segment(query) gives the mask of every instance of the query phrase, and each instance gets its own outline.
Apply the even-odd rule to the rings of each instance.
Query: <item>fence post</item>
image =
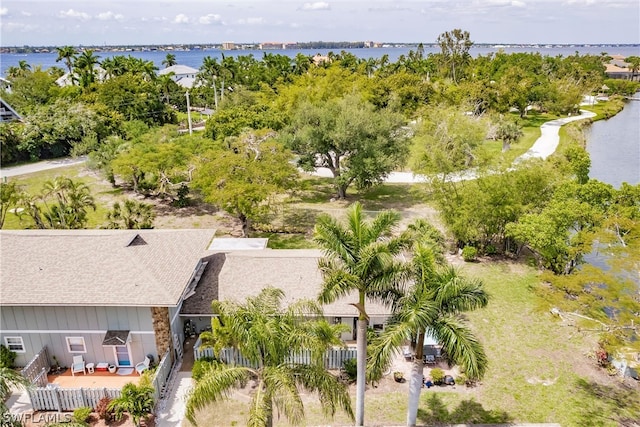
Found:
[[[62,412],[61,400],[59,394],[60,393],[59,389],[53,389],[52,392],[53,390],[54,403],[58,411],[58,412]]]

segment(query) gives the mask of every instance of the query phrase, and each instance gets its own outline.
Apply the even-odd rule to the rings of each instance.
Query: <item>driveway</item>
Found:
[[[0,169],[0,178],[5,178],[28,174],[58,168],[70,166],[86,162],[87,158],[86,156],[82,156],[75,158],[68,158],[70,157],[49,160],[17,166]]]

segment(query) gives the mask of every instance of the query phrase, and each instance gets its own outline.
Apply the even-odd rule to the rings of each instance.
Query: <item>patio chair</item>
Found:
[[[79,355],[80,356],[73,356],[73,360],[71,368],[72,376],[75,376],[75,373],[83,372],[86,376],[86,370],[85,361],[83,360],[83,356]]]
[[[140,375],[146,370],[149,368],[150,362],[151,362],[149,357],[145,357],[144,361],[136,364],[135,367],[136,372]]]
[[[426,364],[434,364],[436,363],[435,356],[433,355],[424,355],[423,358],[423,363]]]
[[[414,358],[414,356],[411,350],[410,346],[403,346],[403,348],[402,349],[404,358],[408,361],[412,361]]]

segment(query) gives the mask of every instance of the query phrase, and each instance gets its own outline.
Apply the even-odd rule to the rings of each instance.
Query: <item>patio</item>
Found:
[[[127,375],[121,375],[114,373],[96,371],[92,374],[86,374],[78,373],[74,376],[71,375],[71,370],[67,369],[65,372],[59,375],[47,375],[48,384],[55,384],[61,388],[121,388],[126,384],[131,382],[137,385],[139,383],[140,377],[135,371],[131,374]]]

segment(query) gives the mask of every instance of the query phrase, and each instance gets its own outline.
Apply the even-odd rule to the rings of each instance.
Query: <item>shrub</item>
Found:
[[[0,345],[0,367],[12,367],[14,362],[17,355],[16,353],[12,351],[4,345]]]
[[[75,409],[73,412],[72,421],[81,424],[87,425],[88,422],[92,411],[92,408],[88,407],[82,407]]]
[[[436,384],[440,384],[444,381],[445,374],[443,370],[439,368],[434,368],[433,370],[432,368],[430,375],[435,385]]]
[[[111,401],[110,397],[103,397],[98,403],[96,407],[96,411],[98,415],[99,419],[105,420],[107,424],[111,422],[115,419],[115,412],[108,407]]]
[[[477,250],[475,247],[471,246],[465,246],[462,251],[462,256],[465,262],[471,262],[475,260],[477,256]]]
[[[192,376],[195,381],[199,381],[204,375],[210,369],[218,364],[217,360],[214,358],[206,357],[195,361],[192,370]]]
[[[492,244],[488,244],[485,248],[484,252],[488,255],[493,255],[497,254],[497,248]]]
[[[348,377],[350,381],[355,381],[357,377],[357,361],[354,357],[353,359],[349,359],[344,361],[343,364],[344,370]]]

